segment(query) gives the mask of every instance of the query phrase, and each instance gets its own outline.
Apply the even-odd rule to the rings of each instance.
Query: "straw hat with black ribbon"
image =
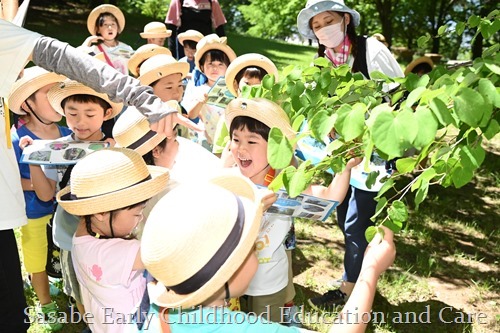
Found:
[[[26,113],[20,108],[23,102],[34,93],[45,86],[63,81],[67,78],[63,76],[52,72],[48,72],[43,68],[36,66],[25,69],[22,77],[15,82],[10,93],[8,98],[10,110],[19,115],[25,115]]]
[[[137,49],[134,53],[130,58],[127,65],[130,72],[136,77],[140,75],[139,71],[140,67],[144,61],[150,58],[155,55],[163,54],[171,56],[171,52],[168,48],[160,46],[156,44],[145,44]]]
[[[124,148],[110,148],[96,151],[88,155],[79,161],[72,170],[70,185],[59,191],[56,197],[58,202],[68,213],[79,216],[89,215],[116,210],[125,207],[147,200],[163,190],[167,184],[169,177],[169,170],[162,167],[146,165],[140,154],[132,150]]]
[[[150,298],[157,305],[170,308],[195,306],[203,303],[221,289],[236,272],[253,249],[259,231],[262,214],[261,198],[255,185],[246,178],[229,170],[226,170],[205,183],[197,183],[196,186],[185,184],[179,186],[168,193],[156,204],[149,215],[142,237],[141,248],[141,256],[146,268],[158,282],[149,288]],[[191,202],[197,202],[197,209],[192,209]]]
[[[258,67],[262,69],[267,72],[267,74],[273,75],[278,81],[278,70],[274,63],[268,58],[260,54],[254,53],[249,53],[237,57],[228,67],[226,71],[225,76],[227,87],[233,96],[237,96],[237,92],[234,87],[234,81],[239,72],[245,68],[250,67]]]
[[[171,36],[172,32],[172,31],[167,29],[164,23],[158,22],[150,22],[144,26],[144,31],[140,33],[140,36],[145,39],[152,38],[167,38]]]
[[[96,22],[99,16],[104,13],[108,13],[113,15],[116,19],[119,26],[118,32],[121,33],[125,26],[125,18],[123,12],[117,7],[113,5],[108,4],[104,4],[94,8],[89,15],[87,19],[87,26],[88,30],[91,35],[96,35],[97,33],[96,28],[97,22]]]
[[[244,98],[237,98],[231,101],[230,101],[225,110],[225,120],[227,128],[230,129],[232,121],[239,116],[246,116],[257,120],[265,124],[270,128],[276,127],[280,129],[287,138],[291,139],[295,137],[296,133],[291,126],[290,119],[282,108],[277,104],[269,100],[262,98],[254,98],[250,99]]]
[[[237,57],[235,52],[227,45],[227,37],[220,37],[215,34],[211,34],[203,37],[198,43],[196,49],[195,55],[194,55],[196,66],[201,70],[199,62],[202,56],[207,52],[211,50],[219,50],[226,54],[231,62]]]
[[[180,62],[171,56],[164,54],[158,54],[144,61],[139,70],[140,74],[138,78],[143,85],[149,85],[154,82],[162,78],[172,74],[179,73],[181,74],[182,78],[185,78],[189,71],[189,64],[186,62]]]
[[[416,59],[409,63],[404,72],[405,76],[406,76],[412,72],[416,66],[420,65],[421,64],[426,64],[430,67],[431,71],[434,66],[434,63],[431,58],[426,56],[423,56]]]
[[[123,147],[135,150],[139,154],[144,155],[150,151],[163,141],[166,137],[164,134],[155,132],[150,129],[150,125],[146,117],[135,108],[130,106],[125,110],[117,120],[113,128],[113,137],[116,142],[115,147]],[[175,101],[168,101],[167,104],[172,108],[177,108],[179,112],[181,112],[179,104]]]
[[[97,92],[91,88],[84,85],[76,81],[70,80],[68,79],[62,82],[61,82],[50,89],[47,94],[48,99],[52,107],[59,113],[64,116],[65,115],[61,103],[64,99],[70,96],[83,94],[95,96],[100,98],[104,100],[109,103],[112,109],[112,113],[103,120],[107,120],[115,117],[122,111],[123,107],[123,103],[118,103],[112,102],[106,94]]]
[[[205,36],[200,32],[199,31],[190,29],[191,30],[188,30],[179,34],[178,35],[177,37],[180,44],[183,45],[184,41],[189,40],[193,41],[197,43]]]
[[[307,38],[312,39],[317,39],[310,25],[310,20],[315,16],[323,12],[331,11],[338,12],[349,13],[353,20],[354,26],[358,26],[360,22],[360,14],[356,11],[345,5],[345,1],[341,0],[308,0],[305,7],[299,13],[297,19],[297,25],[299,33]]]

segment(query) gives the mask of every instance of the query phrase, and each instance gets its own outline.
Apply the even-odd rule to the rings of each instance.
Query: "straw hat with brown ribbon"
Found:
[[[140,36],[145,39],[150,38],[167,38],[171,36],[172,32],[171,30],[167,30],[167,29],[164,23],[158,22],[150,22],[144,26],[144,31],[140,33]]]
[[[227,37],[220,37],[215,34],[211,34],[203,37],[198,43],[196,49],[195,56],[194,54],[196,66],[201,70],[199,62],[202,56],[207,52],[211,50],[219,50],[226,54],[231,62],[236,58],[236,54],[227,44]]]
[[[270,128],[276,127],[280,129],[286,137],[290,139],[295,137],[296,133],[291,126],[290,119],[282,108],[277,104],[269,100],[262,98],[254,98],[250,99],[244,98],[237,98],[228,103],[225,112],[225,120],[227,128],[230,129],[232,121],[239,116],[246,116],[257,120],[265,124]]]
[[[247,67],[258,67],[262,69],[268,73],[266,74],[271,74],[275,76],[276,80],[278,79],[278,70],[274,63],[268,58],[260,54],[254,53],[249,53],[237,57],[228,67],[226,71],[225,76],[227,87],[233,96],[237,96],[237,92],[234,87],[234,81],[236,77],[240,71]]]
[[[183,79],[189,73],[189,64],[186,62],[180,62],[171,56],[163,54],[159,54],[152,57],[143,62],[139,69],[140,75],[138,78],[143,85],[149,85],[154,82],[162,78],[172,74],[180,73]]]
[[[72,170],[70,185],[58,192],[56,197],[59,204],[70,214],[82,216],[111,211],[125,207],[147,200],[163,190],[167,184],[169,177],[168,169],[156,166],[147,166],[138,152],[124,148],[111,148],[99,150],[90,154],[79,161]]]
[[[177,37],[180,44],[183,45],[184,41],[186,40],[190,40],[195,42],[198,43],[204,36],[203,34],[196,30],[195,30],[189,29],[191,30],[188,30],[179,34],[178,35]]]
[[[197,183],[195,187],[185,184],[179,186],[168,193],[155,205],[150,214],[142,236],[141,255],[146,268],[158,282],[155,287],[149,289],[151,300],[158,305],[171,308],[180,307],[185,308],[201,304],[222,288],[240,267],[253,248],[259,231],[262,214],[261,198],[255,185],[245,177],[227,170],[205,183]],[[197,202],[197,209],[193,209],[189,202]]]
[[[126,109],[116,121],[113,128],[113,137],[116,142],[115,147],[123,147],[135,150],[137,152],[141,155],[144,155],[150,151],[163,141],[166,137],[164,134],[155,132],[150,129],[150,125],[146,117],[135,108],[130,106]]]
[[[155,55],[161,54],[165,54],[171,56],[171,52],[168,48],[160,46],[156,44],[145,44],[137,49],[134,53],[130,58],[128,62],[128,68],[131,73],[136,77],[140,76],[139,69],[144,61]]]
[[[9,95],[8,100],[10,109],[15,113],[21,115],[27,114],[21,108],[22,103],[35,92],[47,85],[60,82],[65,80],[65,77],[52,72],[49,72],[42,68],[35,65],[34,67],[26,68],[22,77],[15,82]]]
[[[94,8],[89,15],[87,19],[87,26],[88,30],[91,35],[96,35],[97,32],[96,29],[97,18],[104,13],[109,13],[113,15],[116,19],[119,26],[118,32],[121,33],[125,26],[125,18],[123,12],[117,7],[113,5],[108,4],[104,4]]]
[[[424,63],[428,64],[431,67],[429,68],[433,68],[434,67],[434,63],[431,58],[426,56],[423,56],[416,59],[409,63],[404,72],[405,76],[412,72],[413,69],[418,65]]]
[[[112,113],[107,117],[104,120],[110,119],[115,117],[122,111],[123,107],[123,103],[118,103],[112,102],[106,94],[97,92],[91,88],[84,85],[76,81],[71,80],[67,79],[53,87],[48,91],[47,96],[50,103],[53,108],[59,113],[64,116],[65,115],[61,103],[65,98],[70,96],[83,94],[96,96],[104,100],[109,103],[112,109]]]

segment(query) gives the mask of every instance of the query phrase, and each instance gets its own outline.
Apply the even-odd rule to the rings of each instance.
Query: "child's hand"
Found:
[[[354,157],[350,159],[349,160],[346,165],[346,170],[350,170],[354,167],[358,165],[362,162],[363,158],[361,157]]]
[[[267,211],[277,200],[277,195],[272,191],[268,189],[260,189],[262,197],[261,198],[261,202],[263,207],[263,211]]]
[[[33,139],[29,136],[23,136],[19,141],[19,146],[21,150],[25,150],[23,149],[30,145],[33,144]]]
[[[383,239],[379,232],[376,234],[374,238],[369,244],[365,252],[361,270],[370,268],[374,269],[377,274],[378,275],[382,274],[387,268],[391,266],[394,261],[396,253],[395,245],[393,239],[394,234],[391,230],[381,225],[381,227],[384,233]]]
[[[103,37],[99,36],[89,36],[82,44],[82,46],[86,46],[88,47],[92,46],[92,44],[98,43],[100,41],[104,41]]]
[[[110,148],[115,146],[116,142],[113,138],[106,138],[108,139],[104,140],[104,142],[107,142],[111,145],[109,146]]]

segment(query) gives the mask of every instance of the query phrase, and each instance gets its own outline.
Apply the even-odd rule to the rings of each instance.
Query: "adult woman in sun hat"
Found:
[[[407,76],[411,73],[417,74],[417,75],[421,76],[427,73],[431,72],[434,66],[434,63],[431,58],[426,56],[423,56],[416,59],[409,63],[404,72],[405,76]]]
[[[134,232],[143,217],[142,212],[148,199],[160,192],[167,184],[169,177],[168,169],[155,166],[147,166],[140,155],[133,150],[122,148],[111,148],[97,151],[85,157],[76,164],[72,172],[70,185],[57,192],[58,203],[69,213],[79,217],[78,227],[73,238],[72,257],[76,275],[80,284],[80,289],[85,310],[93,316],[88,325],[93,332],[137,332],[142,325],[141,319],[135,316],[146,291],[146,280],[144,276],[144,266],[140,257],[141,246],[140,241],[134,238]]]
[[[262,214],[261,195],[251,181],[244,177],[227,171],[195,186],[188,184],[181,185],[163,197],[150,214],[142,237],[141,256],[146,268],[159,281],[148,286],[152,304],[149,315],[151,320],[147,331],[144,326],[143,332],[172,332],[177,333],[198,331],[203,332],[311,332],[306,330],[270,323],[267,318],[230,310],[225,307],[227,298],[243,295],[257,270],[258,260],[253,249],[258,236]],[[331,328],[330,333],[342,328],[346,332],[363,332],[367,322],[361,318],[363,313],[369,313],[375,292],[375,287],[378,277],[393,261],[395,252],[390,230],[386,229],[384,239],[378,239],[370,247],[362,276],[366,283],[359,285],[351,301],[344,310],[342,321]],[[193,201],[199,203],[199,209],[190,209]],[[345,313],[357,316],[345,321]]]
[[[141,38],[146,39],[148,44],[154,44],[164,47],[165,39],[171,36],[172,31],[167,29],[164,23],[158,22],[150,22],[144,26],[144,31],[140,33]]]
[[[352,72],[361,72],[368,80],[372,71],[379,71],[390,77],[404,77],[403,73],[399,65],[386,46],[373,37],[366,38],[356,34],[355,27],[359,25],[360,19],[359,13],[345,4],[344,0],[309,0],[297,16],[298,31],[304,36],[318,41],[318,56],[327,58],[335,66],[346,64],[350,66]],[[376,203],[374,199],[382,185],[378,180],[370,189],[365,185],[366,173],[361,165],[352,169],[351,188],[347,195],[349,199],[344,201],[337,209],[337,215],[339,225],[344,234],[346,247],[344,258],[344,272],[341,285],[339,289],[332,290],[321,296],[309,300],[309,304],[316,308],[324,308],[330,310],[337,305],[344,304],[358,278],[363,258],[363,254],[368,244],[365,237],[365,230],[374,223],[370,219],[375,213]],[[377,164],[370,163],[370,169],[382,168],[379,178],[387,175],[385,168],[385,161],[376,156]]]
[[[21,228],[21,248],[23,252],[23,265],[30,276],[30,280],[40,303],[40,313],[58,317],[60,312],[56,303],[52,301],[49,291],[49,282],[46,267],[52,268],[51,262],[47,265],[48,254],[53,251],[51,228],[47,229],[53,215],[54,209],[53,195],[49,198],[40,198],[34,190],[31,179],[30,168],[28,164],[20,163],[22,151],[19,143],[21,138],[27,136],[34,140],[54,140],[72,133],[69,128],[57,125],[62,116],[51,107],[47,98],[47,93],[50,88],[65,79],[63,76],[49,72],[39,67],[35,66],[24,70],[23,77],[16,81],[9,95],[10,108],[15,114],[27,116],[27,123],[11,132],[12,142],[18,163],[28,219],[28,224]],[[58,322],[52,323],[45,319],[40,323],[49,330],[54,331],[62,328],[62,324]],[[57,267],[60,260],[57,259]],[[49,273],[55,271],[51,269]]]
[[[86,39],[82,45],[84,47],[89,47],[93,53],[103,52],[107,63],[120,72],[124,74],[128,74],[127,65],[128,60],[134,51],[128,44],[119,41],[119,37],[125,26],[125,18],[122,11],[116,6],[108,4],[103,4],[93,9],[87,19],[87,27],[91,36]]]

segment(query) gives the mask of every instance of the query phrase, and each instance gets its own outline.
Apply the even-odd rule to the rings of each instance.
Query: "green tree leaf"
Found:
[[[464,31],[466,26],[465,23],[466,22],[457,22],[455,29],[457,35],[461,36],[462,35]]]
[[[417,159],[412,157],[407,157],[409,158],[403,158],[396,160],[396,167],[399,173],[408,173],[413,171],[414,170],[417,163]]]
[[[268,75],[270,74],[266,75],[265,75],[262,81],[262,85],[265,89],[269,90],[273,90],[272,89],[275,83],[275,79],[274,75]]]
[[[455,121],[454,120],[448,108],[444,102],[440,99],[439,98],[435,98],[433,99],[432,99],[429,106],[430,106],[431,110],[434,114],[440,123],[444,126],[448,126],[448,125],[453,123]]]
[[[427,107],[418,106],[416,110],[415,115],[418,125],[418,133],[412,145],[418,149],[420,149],[432,142],[435,138],[437,132],[438,126],[438,122],[434,117],[430,109]]]
[[[484,108],[487,107],[483,97],[482,98],[481,94],[470,88],[461,88],[455,97],[454,100],[455,111],[460,120],[472,127],[478,127],[484,113]]]
[[[472,169],[466,166],[458,165],[451,171],[451,179],[453,183],[453,184],[456,188],[460,188],[465,185],[471,181],[473,177],[473,173]]]
[[[429,187],[429,182],[426,180],[422,180],[415,196],[415,205],[417,210],[419,206],[424,200],[427,196]]]
[[[388,214],[391,219],[395,222],[405,222],[408,218],[408,211],[406,206],[402,201],[398,200],[397,200],[392,203],[388,210]]]
[[[335,123],[335,127],[336,129],[344,139],[346,142],[354,139],[358,137],[363,133],[365,125],[365,121],[366,105],[358,103],[353,106],[346,104],[342,105],[337,111],[338,118]]]
[[[369,173],[365,182],[366,187],[369,189],[371,189],[375,183],[377,178],[380,174],[380,172],[378,171],[373,171]]]
[[[473,28],[477,27],[480,23],[481,22],[481,18],[479,16],[475,15],[471,15],[468,20],[468,23],[471,28]]]
[[[293,148],[289,140],[284,136],[282,132],[279,128],[273,127],[269,134],[267,156],[269,164],[275,169],[283,169],[290,165],[294,152]]]
[[[375,236],[376,234],[380,234],[381,238],[384,238],[385,234],[384,229],[381,228],[376,226],[369,226],[365,231],[365,237],[368,242],[371,242]]]
[[[335,122],[336,116],[334,115],[329,116],[326,111],[322,110],[316,113],[310,121],[309,127],[312,131],[313,135],[317,140],[322,141],[329,134],[333,127]]]
[[[412,144],[418,132],[418,128],[415,115],[410,111],[405,110],[395,113],[393,112],[383,111],[378,114],[370,130],[373,142],[377,148],[387,155],[389,159],[402,156],[405,151],[412,146]]]
[[[371,217],[372,222],[373,221],[375,221],[376,217],[382,213],[384,208],[387,206],[388,202],[386,198],[385,197],[381,197],[377,202],[375,214]]]

